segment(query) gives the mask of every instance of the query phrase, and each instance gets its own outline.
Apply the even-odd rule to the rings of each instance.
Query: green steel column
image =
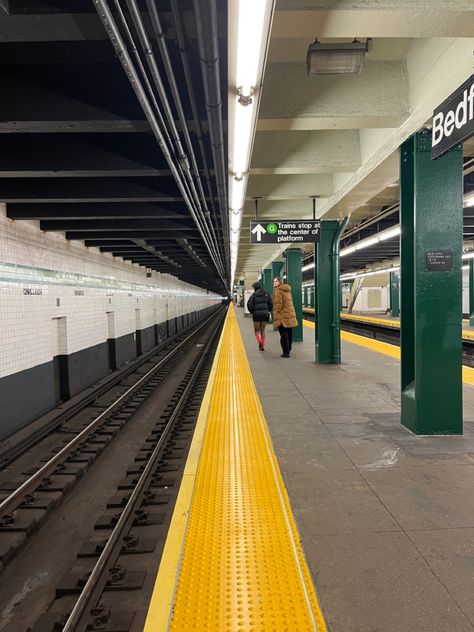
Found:
[[[272,261],[272,279],[276,277],[280,277],[282,273],[283,263],[282,261]]]
[[[390,313],[392,317],[399,317],[400,313],[399,304],[399,277],[397,272],[390,272],[390,276],[389,280],[390,286],[390,294],[389,292],[390,300]]]
[[[271,295],[272,295],[273,289],[272,272],[271,268],[267,268],[262,271],[262,280],[261,278],[262,285],[265,291]]]
[[[315,337],[316,351],[316,362],[323,364],[340,363],[340,355],[337,359],[337,351],[334,347],[334,326],[339,327],[339,308],[337,322],[334,322],[334,299],[339,303],[339,278],[333,279],[333,264],[332,260],[333,244],[340,227],[338,220],[321,221],[320,240],[316,247],[315,286],[315,313],[316,333]]]
[[[287,277],[286,282],[291,286],[293,302],[298,322],[298,326],[293,329],[293,342],[299,342],[303,340],[303,326],[302,322],[303,318],[302,305],[302,259],[303,251],[298,248],[290,248],[285,251],[286,263],[286,271]]]
[[[431,160],[431,132],[424,129],[406,141],[401,148],[400,167],[401,269],[401,423],[416,434],[462,434],[462,428],[462,285],[461,260],[463,225],[463,205],[462,150],[457,147],[436,160]],[[433,270],[443,258],[445,262],[442,270]],[[452,255],[452,266],[448,261]]]
[[[469,322],[470,326],[474,326],[474,259],[469,259]]]

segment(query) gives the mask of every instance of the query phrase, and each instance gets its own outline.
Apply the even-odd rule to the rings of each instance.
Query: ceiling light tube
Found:
[[[470,193],[472,194],[465,195],[464,198],[464,207],[470,207],[474,206],[474,193]]]
[[[228,0],[228,75],[229,91],[228,95],[229,147],[229,191],[230,209],[239,211],[244,206],[249,169],[261,95],[261,85],[270,36],[272,19],[275,7],[275,0]],[[232,283],[236,266],[237,250],[231,252]],[[233,178],[234,174],[244,175],[243,179],[238,182]]]
[[[237,87],[246,96],[250,96],[252,91],[259,85],[259,71],[261,66],[263,50],[265,40],[264,35],[268,18],[268,10],[271,3],[264,0],[239,0],[238,5],[237,40],[237,57],[236,80]]]
[[[232,169],[234,173],[240,174],[248,171],[250,160],[250,152],[253,135],[253,129],[255,114],[255,103],[253,102],[246,106],[237,103],[235,107],[234,128],[234,135],[232,157]]]
[[[400,235],[401,231],[400,226],[398,225],[390,229],[380,232],[379,236],[378,236],[380,241],[382,241],[393,238]]]
[[[466,260],[474,258],[474,250],[472,251],[470,251],[463,254],[462,257],[463,260]]]
[[[243,208],[245,201],[245,192],[247,180],[247,177],[243,176],[239,181],[235,177],[231,179],[230,184],[230,208],[234,211],[239,211]]]
[[[377,237],[373,237],[366,239],[362,240],[354,245],[354,246],[356,250],[360,250],[368,247],[374,245],[379,242],[379,238]]]
[[[239,211],[232,211],[230,214],[230,227],[233,232],[239,232],[240,230],[241,225],[242,215]]]
[[[354,279],[360,277],[370,276],[379,274],[387,272],[396,272],[400,270],[400,266],[390,266],[392,267],[383,268],[364,272],[346,273],[340,276],[340,280],[347,280]]]
[[[314,262],[308,264],[303,266],[302,268],[302,272],[304,272],[314,268],[315,266]]]

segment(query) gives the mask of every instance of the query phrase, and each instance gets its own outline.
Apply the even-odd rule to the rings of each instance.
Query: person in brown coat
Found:
[[[273,308],[273,322],[274,328],[278,328],[280,335],[280,342],[283,353],[280,357],[289,358],[292,345],[292,329],[298,325],[292,299],[291,288],[288,284],[284,284],[280,278],[276,277],[273,282],[274,289]]]

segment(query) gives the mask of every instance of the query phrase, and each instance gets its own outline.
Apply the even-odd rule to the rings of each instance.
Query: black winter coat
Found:
[[[273,308],[273,302],[271,296],[264,290],[260,288],[253,293],[248,300],[247,307],[254,320],[268,320],[270,314]]]

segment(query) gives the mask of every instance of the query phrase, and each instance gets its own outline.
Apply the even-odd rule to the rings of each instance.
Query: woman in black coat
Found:
[[[248,300],[247,307],[252,316],[255,335],[261,351],[265,351],[265,327],[270,318],[270,314],[273,308],[273,304],[271,296],[264,290],[259,282],[255,282],[252,287],[254,288],[254,292]]]

